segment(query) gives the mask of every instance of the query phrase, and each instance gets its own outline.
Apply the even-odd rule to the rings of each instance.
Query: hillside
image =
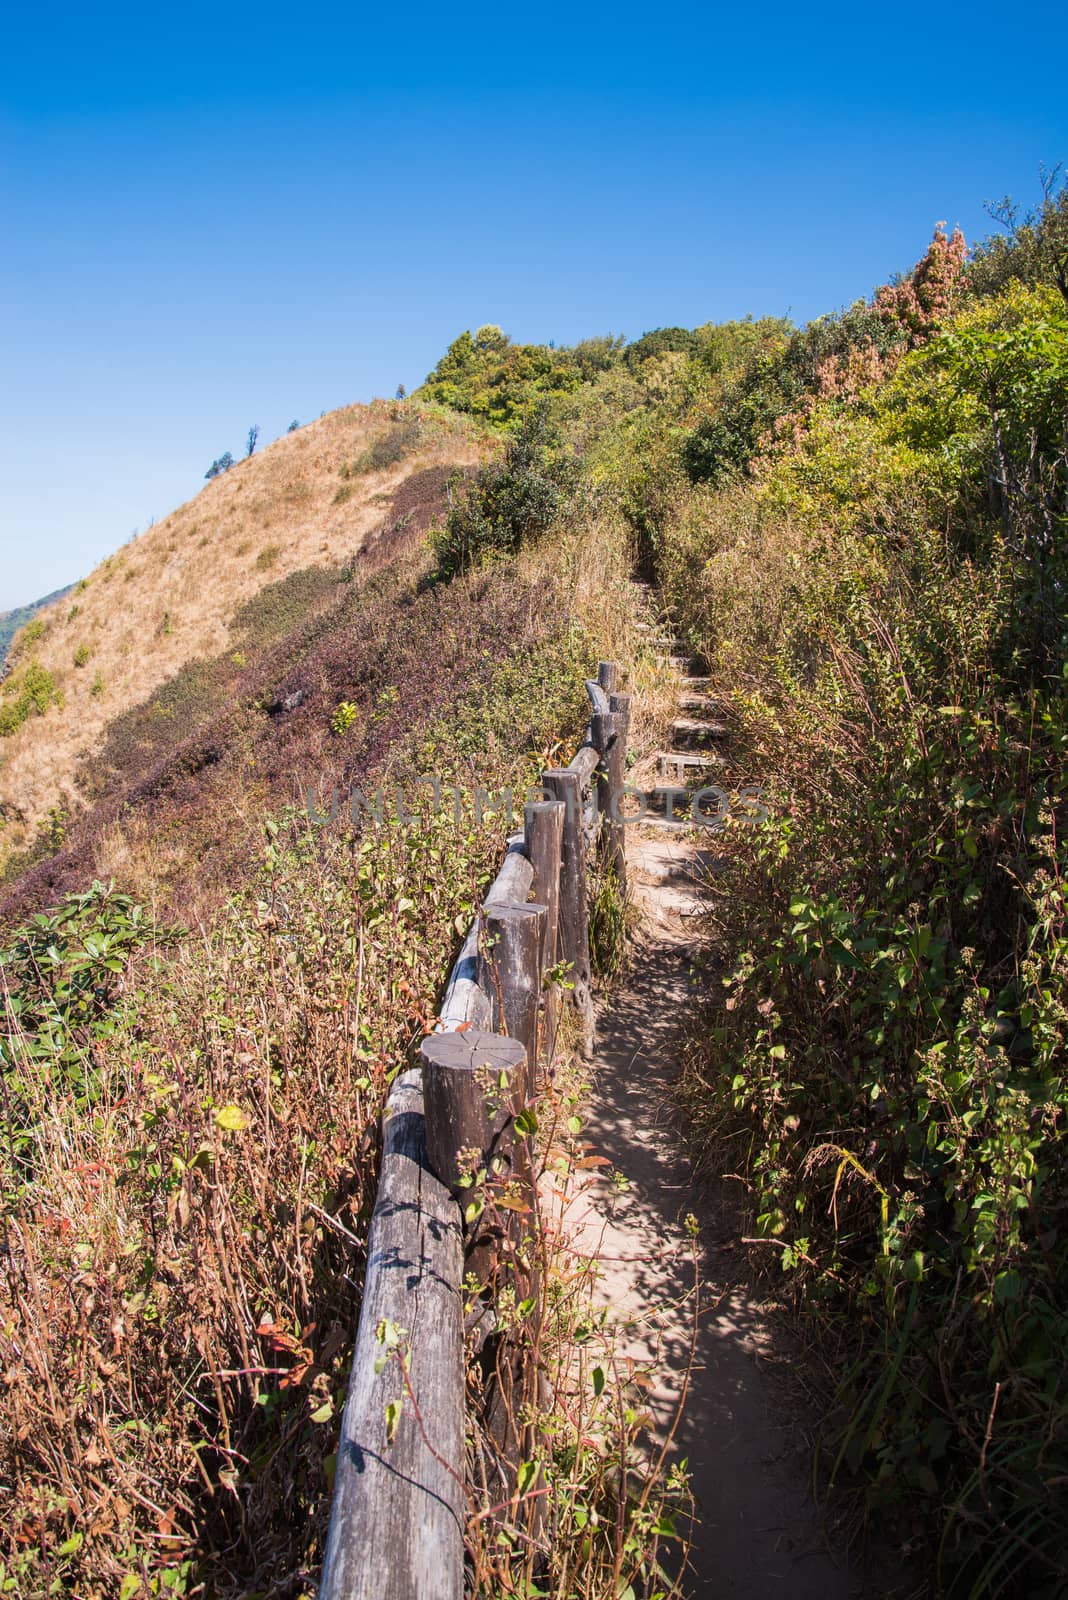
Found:
[[[249,646],[234,624],[240,609],[265,588],[309,569],[328,572],[367,555],[390,521],[389,510],[401,485],[423,472],[475,463],[483,446],[458,417],[380,403],[340,409],[285,436],[207,484],[196,497],[104,561],[73,593],[51,598],[16,639],[0,712],[17,704],[27,678],[38,687],[29,716],[0,740],[0,817],[7,819],[0,856],[22,847],[54,807],[75,818],[86,804],[84,768],[100,752],[104,730],[114,719],[144,701],[189,663],[236,654],[233,676]]]
[[[611,658],[634,699],[632,779],[694,759],[732,802],[684,880],[702,938],[682,939],[673,982],[628,1011],[617,1043],[628,1083],[644,1040],[670,1027],[672,1103],[626,1114],[628,1139],[679,1113],[698,1176],[711,1180],[717,1250],[788,1337],[786,1365],[814,1412],[811,1481],[843,1525],[894,1546],[893,1596],[1055,1600],[1068,1586],[1068,1394],[1063,1357],[1068,1331],[1068,555],[1068,187],[1047,186],[1041,210],[978,248],[940,226],[909,271],[802,329],[774,317],[590,339],[572,348],[517,344],[492,324],[459,334],[412,401],[339,411],[234,468],[24,629],[0,706],[0,785],[9,851],[3,892],[0,1186],[8,1261],[0,1290],[0,1477],[13,1509],[0,1536],[0,1579],[20,1600],[150,1594],[311,1596],[322,1557],[388,1090],[440,1013],[443,979],[500,859],[511,820],[484,792],[525,788],[581,742],[590,666]],[[678,1600],[687,1589],[649,1555],[679,1527],[635,1504],[629,1454],[646,1402],[621,1350],[598,1363],[564,1349],[580,1397],[624,1425],[611,1448],[556,1405],[508,1495],[469,1481],[472,1600],[515,1594]],[[604,984],[649,950],[627,944],[626,884],[598,869],[588,885],[594,965]],[[570,1290],[547,1273],[544,1304],[502,1302],[471,1322],[473,1392],[489,1369],[485,1327],[530,1321],[580,1345],[591,1327],[567,1322]],[[531,1150],[583,1125],[566,1049],[526,1121]],[[551,1540],[526,1538],[522,1486],[556,1485]],[[402,1328],[381,1325],[382,1363],[406,1373]],[[531,987],[533,1016],[570,973],[560,964]],[[661,1487],[685,1518],[686,1474],[670,1466]],[[691,710],[715,714],[695,749]],[[454,790],[435,810],[425,774]],[[392,797],[375,821],[358,801]]]
[[[32,620],[36,614],[50,605],[61,601],[72,589],[74,585],[69,585],[61,589],[54,591],[41,599],[5,612],[0,612],[0,672],[6,663],[7,655],[12,640],[18,631]]]

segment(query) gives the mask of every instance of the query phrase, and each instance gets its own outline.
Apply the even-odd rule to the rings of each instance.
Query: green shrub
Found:
[[[350,701],[342,700],[336,707],[331,719],[331,729],[335,735],[341,736],[355,723],[359,715],[358,707]]]
[[[52,705],[62,707],[63,697],[51,673],[35,659],[8,678],[3,687],[3,701],[0,705],[0,736],[11,736],[33,715],[44,715]]]
[[[18,1075],[11,1070],[28,1059],[39,1063],[47,1072],[72,1083],[80,1094],[92,1099],[96,1076],[91,1042],[105,1038],[113,1030],[113,1009],[121,991],[123,973],[132,953],[143,944],[163,937],[147,920],[140,905],[96,881],[88,891],[68,896],[55,911],[36,915],[16,933],[11,944],[0,952],[0,965],[7,1001],[0,1022],[0,1070],[8,1079],[9,1090],[18,1095]]]
[[[433,537],[440,576],[447,577],[467,570],[485,556],[512,553],[524,543],[543,535],[563,512],[576,485],[576,464],[559,451],[557,436],[550,427],[545,409],[539,409],[526,419],[511,440],[502,458],[484,465],[451,506],[443,529]]]
[[[74,667],[79,669],[85,666],[90,659],[91,653],[89,646],[84,642],[77,647],[74,653],[73,660]]]
[[[356,472],[379,471],[396,464],[419,447],[423,431],[421,422],[417,419],[398,423],[391,427],[362,453],[355,464]]]

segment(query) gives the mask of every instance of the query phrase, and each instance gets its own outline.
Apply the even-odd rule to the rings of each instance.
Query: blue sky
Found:
[[[1025,8],[702,7],[403,5],[369,7],[9,7],[0,70],[0,610],[78,578],[134,531],[196,493],[209,462],[260,423],[265,441],[329,408],[418,384],[457,331],[497,321],[516,338],[568,342],[583,336],[768,313],[803,319],[851,300],[917,259],[938,219],[961,223],[970,239],[989,231],[982,202],[1009,192],[1033,200],[1039,164],[1068,157],[1065,8],[1040,2]]]

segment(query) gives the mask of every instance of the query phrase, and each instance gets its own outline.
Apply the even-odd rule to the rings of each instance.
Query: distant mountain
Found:
[[[19,629],[32,619],[36,613],[51,603],[61,599],[73,589],[74,585],[69,585],[25,606],[0,613],[0,669],[5,662],[12,639]]]

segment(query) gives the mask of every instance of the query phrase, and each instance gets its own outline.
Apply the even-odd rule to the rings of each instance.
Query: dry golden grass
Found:
[[[196,497],[103,562],[81,588],[41,614],[46,634],[27,652],[51,672],[65,700],[0,742],[0,814],[20,819],[5,829],[4,848],[12,848],[55,805],[78,809],[72,781],[81,760],[99,750],[106,725],[118,714],[143,701],[187,662],[216,655],[227,646],[230,622],[238,608],[265,585],[309,566],[337,564],[363,549],[383,522],[392,494],[410,474],[433,466],[474,463],[486,448],[461,417],[382,401],[340,409],[284,437],[205,486]],[[393,466],[341,479],[341,471],[398,421],[418,418],[424,421],[424,435],[416,450]],[[350,491],[338,502],[338,488]]]

